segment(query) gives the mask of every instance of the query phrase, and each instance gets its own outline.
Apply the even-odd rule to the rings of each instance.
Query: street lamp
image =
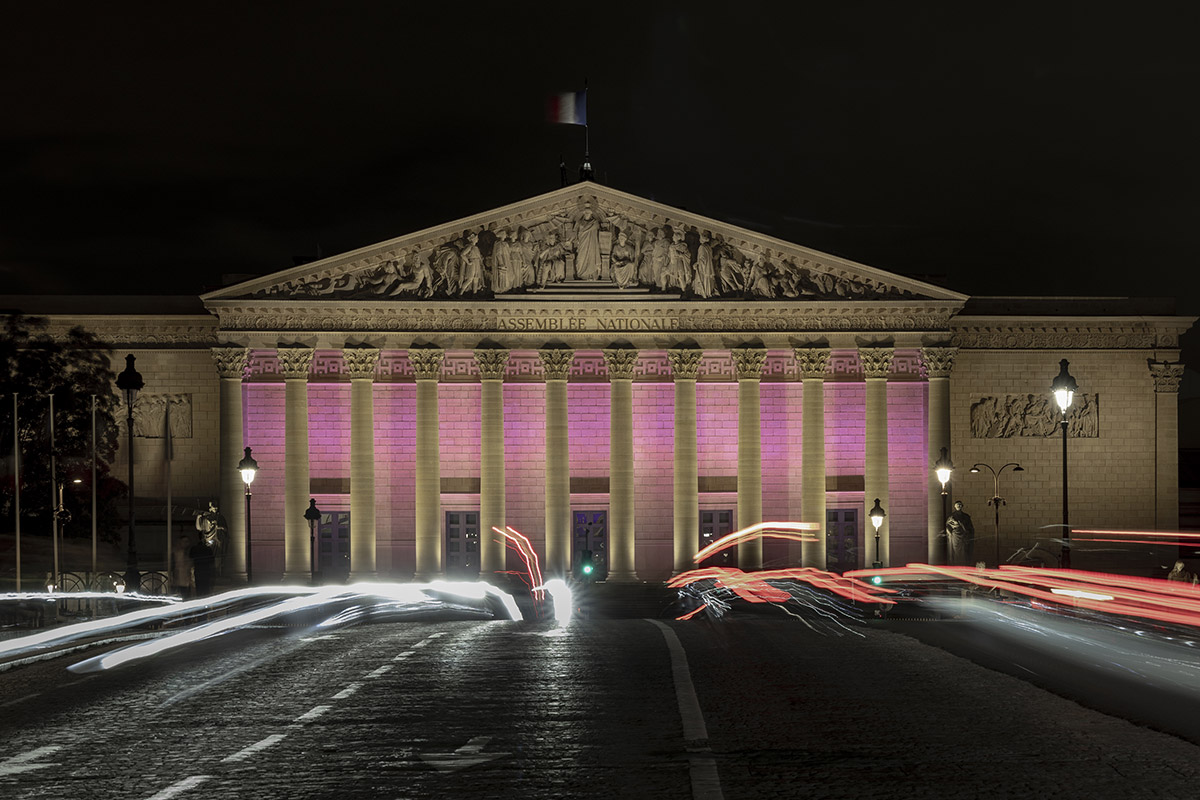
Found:
[[[934,464],[934,472],[941,485],[942,513],[942,523],[943,527],[948,514],[947,506],[948,498],[947,484],[951,477],[954,467],[953,463],[948,456],[948,447],[942,447],[940,456]]]
[[[1000,564],[999,527],[999,507],[1007,503],[999,494],[999,475],[1007,468],[1011,467],[1013,472],[1020,472],[1025,470],[1017,461],[1004,464],[998,471],[986,463],[975,463],[970,470],[971,473],[979,473],[982,467],[990,471],[994,478],[994,493],[988,504],[994,506],[994,530],[996,542],[995,546],[996,564],[998,568]]]
[[[1052,381],[1051,390],[1057,404],[1061,410],[1063,485],[1062,499],[1063,503],[1062,514],[1063,541],[1061,563],[1063,569],[1071,569],[1070,546],[1070,534],[1068,504],[1068,469],[1067,450],[1068,428],[1067,412],[1072,402],[1074,394],[1078,388],[1077,382],[1068,372],[1069,361],[1063,358],[1060,362],[1060,374]]]
[[[139,391],[144,387],[144,381],[134,367],[135,357],[131,354],[126,356],[127,367],[117,377],[117,387],[123,392],[126,404],[127,416],[128,452],[128,525],[127,548],[127,568],[125,576],[125,586],[132,592],[137,592],[140,584],[135,538],[134,495],[134,449],[133,408]]]
[[[879,498],[875,498],[874,505],[869,511],[868,515],[875,529],[876,559],[873,563],[873,568],[882,568],[883,564],[881,557],[880,542],[880,528],[886,515],[885,510],[881,507]]]
[[[240,460],[238,467],[245,485],[246,526],[245,549],[245,555],[247,578],[248,584],[252,584],[252,557],[251,534],[251,494],[250,487],[258,469],[258,464],[252,456],[250,447],[244,447],[244,457]]]
[[[317,522],[321,519],[321,511],[317,508],[315,498],[311,498],[309,505],[304,514],[304,518],[308,521],[310,529],[310,581],[314,586],[316,582],[316,561],[315,530]]]

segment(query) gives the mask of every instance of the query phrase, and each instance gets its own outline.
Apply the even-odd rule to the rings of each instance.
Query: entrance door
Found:
[[[594,568],[591,580],[598,581],[605,580],[608,574],[607,545],[608,534],[607,525],[607,511],[575,511],[573,515],[572,552],[572,574],[577,576],[584,551],[591,551]]]
[[[343,583],[347,581],[350,571],[350,515],[346,510],[335,512],[323,512],[317,528],[318,567],[320,574],[319,579],[320,583]]]
[[[447,578],[453,579],[472,580],[478,579],[480,570],[480,549],[479,512],[446,511],[445,516],[445,571]]]
[[[826,526],[827,534],[826,548],[827,570],[838,573],[859,568],[858,543],[858,513],[856,509],[828,509]]]
[[[703,549],[733,531],[733,510],[700,511],[699,549]],[[698,568],[711,567],[729,567],[736,568],[738,563],[737,558],[738,546],[733,545],[715,555],[708,557],[698,564]]]

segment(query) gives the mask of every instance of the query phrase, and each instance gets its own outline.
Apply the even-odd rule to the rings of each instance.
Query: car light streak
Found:
[[[765,538],[789,539],[800,542],[815,542],[819,540],[811,533],[820,529],[820,525],[815,523],[780,521],[757,523],[724,536],[697,552],[693,557],[693,561],[698,563],[746,539],[758,536]]]
[[[539,604],[544,598],[544,591],[539,588],[543,583],[538,557],[528,538],[509,525],[503,530],[494,525],[492,530],[504,536],[506,545],[517,552],[526,568],[526,575],[520,576],[529,588],[535,599]]]
[[[1052,588],[1051,592],[1055,594],[1070,596],[1078,598],[1105,601],[1113,600],[1115,598],[1110,595],[1105,595],[1072,589]]]
[[[574,606],[573,592],[565,581],[559,578],[552,578],[539,588],[545,590],[550,593],[556,624],[561,627],[568,625],[572,618]]]

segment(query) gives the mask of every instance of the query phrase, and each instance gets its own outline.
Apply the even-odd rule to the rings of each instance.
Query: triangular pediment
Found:
[[[639,300],[771,300],[778,301],[929,300],[966,301],[965,295],[810,249],[589,182],[583,182],[521,202],[214,291],[201,297],[205,302],[235,300],[306,301],[461,299],[500,300],[512,297],[545,298],[586,295],[608,299],[624,296]]]

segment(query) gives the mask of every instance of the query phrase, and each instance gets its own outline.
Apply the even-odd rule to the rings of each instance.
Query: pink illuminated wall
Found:
[[[285,449],[284,444],[285,419],[284,408],[284,385],[280,383],[246,383],[243,390],[243,419],[245,444],[253,449],[253,455],[259,465],[259,471],[252,485],[251,533],[253,568],[256,582],[278,581],[282,576],[284,565],[284,539],[283,514]]]
[[[927,508],[926,504],[927,460],[925,402],[927,387],[926,382],[892,382],[888,386],[889,507],[892,566],[903,566],[909,562],[927,562]]]
[[[761,406],[762,486],[762,508],[764,520],[799,520],[801,511],[802,467],[802,384],[798,382],[764,382],[760,384]],[[766,539],[763,543],[763,567],[776,567],[799,566],[800,550],[781,541]]]
[[[545,460],[544,383],[512,383],[504,385],[504,409],[506,472],[506,522],[529,537],[540,554],[544,554],[545,502]],[[515,561],[509,568],[516,569]]]
[[[634,383],[633,400],[636,556],[635,569],[642,580],[662,580],[669,577],[673,564],[673,466],[674,440],[674,387],[672,383]]]
[[[415,529],[415,416],[416,384],[377,383],[374,388],[377,528],[377,567],[381,575],[386,574],[399,579],[410,579],[415,567],[414,533]]]

